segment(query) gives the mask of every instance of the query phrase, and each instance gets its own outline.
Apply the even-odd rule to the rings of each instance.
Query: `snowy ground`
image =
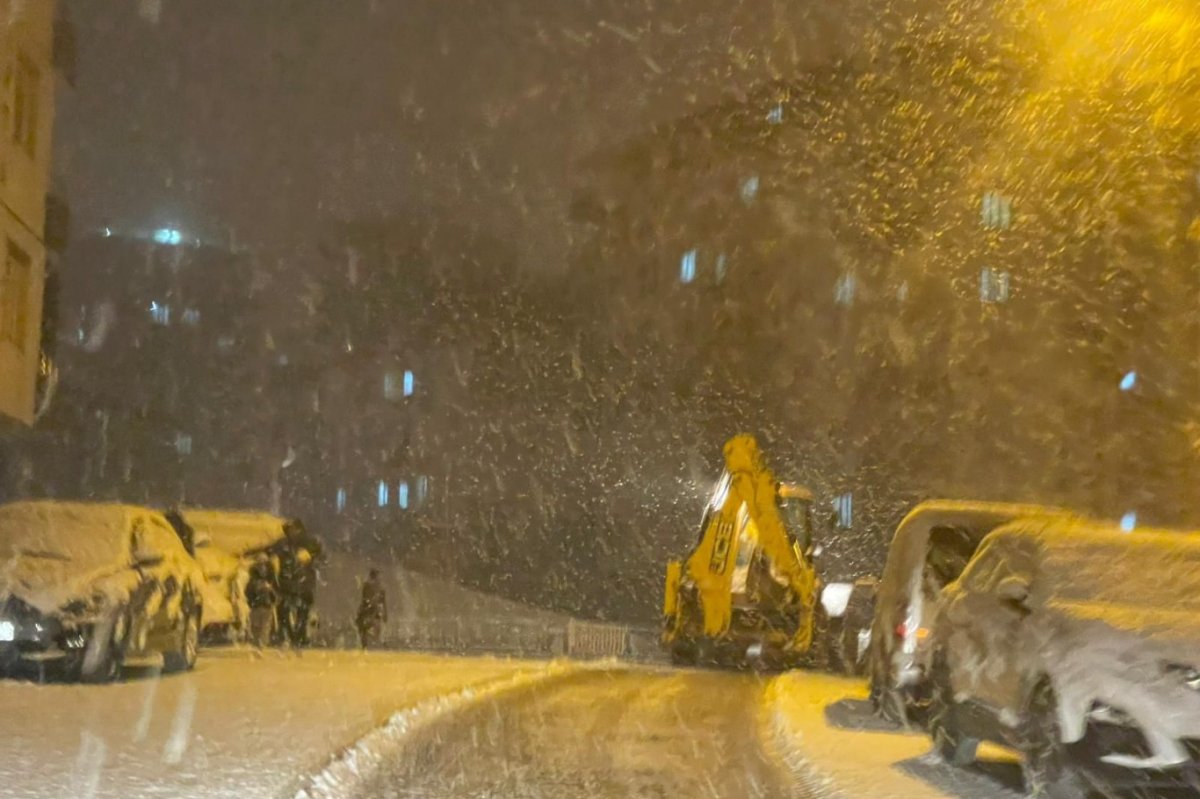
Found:
[[[930,740],[923,733],[907,732],[871,715],[865,683],[819,673],[791,672],[774,679],[766,692],[765,703],[768,710],[768,736],[773,736],[795,774],[822,787],[820,792],[830,797],[849,798],[886,796],[890,799],[1019,799],[1024,795],[1019,764],[1011,754],[997,748],[981,746],[979,763],[967,769],[951,767],[930,754]]]
[[[870,716],[861,682],[799,671],[775,677],[607,664],[575,665],[393,653],[309,651],[303,654],[206,651],[195,673],[158,678],[149,672],[110,686],[42,685],[0,680],[6,734],[0,736],[0,795],[7,797],[291,797],[304,777],[325,774],[337,762],[369,778],[341,783],[335,795],[435,799],[707,796],[712,797],[818,799],[886,796],[895,799],[1014,799],[1021,796],[1019,768],[1002,752],[985,753],[985,762],[971,770],[954,769],[928,757],[928,738],[888,727]],[[402,731],[375,770],[362,772],[363,761],[330,758],[393,727]]]
[[[0,795],[7,797],[110,797],[114,799],[272,797],[287,789],[300,775],[320,768],[331,754],[387,720],[397,710],[461,688],[544,668],[546,664],[483,658],[469,659],[407,654],[308,651],[300,655],[270,651],[263,656],[237,651],[204,651],[194,673],[156,678],[148,673],[108,686],[44,685],[0,680],[0,702],[4,734],[0,736]]]
[[[803,784],[792,784],[785,769],[760,742],[757,732],[765,682],[752,676],[699,671],[614,668],[578,671],[479,703],[415,737],[404,754],[353,795],[397,799],[601,799],[689,797],[729,797],[733,799],[805,799],[813,795]]]

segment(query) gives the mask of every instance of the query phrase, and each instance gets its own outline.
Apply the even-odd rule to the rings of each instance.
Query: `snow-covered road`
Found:
[[[108,686],[43,685],[0,680],[4,735],[0,735],[0,797],[229,798],[292,796],[303,779],[342,770],[333,795],[461,799],[479,797],[810,797],[828,799],[887,796],[896,799],[1012,799],[1021,796],[1019,768],[1000,752],[972,770],[955,769],[929,758],[926,737],[889,728],[870,717],[861,682],[801,671],[773,677],[605,664],[557,664],[412,654],[311,651],[300,654],[232,650],[205,653],[195,673],[158,678],[148,673]],[[381,767],[369,771],[358,758],[330,760],[349,745],[397,729],[401,734],[381,750]]]
[[[302,774],[320,768],[332,753],[387,720],[396,710],[473,685],[544,668],[546,664],[483,658],[469,659],[410,654],[309,651],[299,655],[268,650],[262,657],[246,650],[204,652],[194,673],[157,678],[147,673],[110,686],[40,685],[10,680],[0,680],[0,796],[8,798],[110,797],[114,799],[272,797],[287,789]]]
[[[742,799],[813,796],[801,783],[792,784],[781,763],[762,748],[757,731],[765,682],[752,676],[696,671],[613,670],[569,674],[480,703],[419,735],[402,758],[381,771],[356,796],[435,799],[493,797],[509,799],[624,799],[628,797],[726,797]]]

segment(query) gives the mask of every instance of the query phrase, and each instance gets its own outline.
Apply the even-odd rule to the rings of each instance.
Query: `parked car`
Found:
[[[1065,510],[1043,506],[985,502],[935,500],[918,504],[903,520],[896,530],[877,591],[866,668],[870,678],[870,696],[877,711],[899,722],[922,718],[928,702],[929,626],[936,609],[941,588],[957,578],[986,535],[999,526],[1022,517],[1070,515]]]
[[[932,632],[932,700],[930,728],[938,750],[952,763],[970,762],[981,739],[1019,749],[1030,796],[1051,799],[1082,799],[1094,786],[1102,791],[1196,785],[1200,775],[1200,536],[1152,531],[1127,532],[1090,522],[1046,518],[1021,520],[990,533],[960,578],[947,587]]]
[[[276,550],[285,539],[288,520],[263,512],[201,509],[181,510],[181,517],[194,532],[196,557],[204,573],[206,605],[204,636],[208,641],[239,641],[245,638],[249,617],[249,609],[243,594],[249,574],[249,566],[257,554]]]
[[[191,669],[196,661],[203,608],[200,590],[202,574],[164,517],[151,509],[129,505],[38,501],[0,505],[0,669],[7,671],[30,665],[59,666],[67,676],[94,681],[114,679],[124,662],[162,654],[165,670]]]
[[[204,627],[202,631],[202,639],[207,643],[235,643],[244,640],[248,627],[248,609],[244,594],[249,577],[245,559],[231,554],[213,545],[212,540],[204,533],[197,536],[195,556],[204,576],[203,594],[205,609]]]

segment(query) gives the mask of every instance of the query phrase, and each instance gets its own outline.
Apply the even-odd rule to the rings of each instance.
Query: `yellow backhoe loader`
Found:
[[[755,663],[784,667],[814,662],[823,644],[824,612],[820,602],[821,585],[813,563],[812,494],[801,486],[778,482],[765,463],[755,438],[739,434],[724,445],[725,468],[704,511],[698,541],[686,560],[667,563],[663,642],[676,663],[688,664],[702,662],[733,666]]]

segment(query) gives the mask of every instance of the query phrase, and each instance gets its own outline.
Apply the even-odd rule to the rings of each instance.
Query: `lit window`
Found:
[[[149,308],[149,312],[152,320],[156,325],[169,326],[171,319],[170,306],[152,301]]]
[[[384,397],[389,400],[396,400],[414,395],[415,389],[415,376],[411,370],[398,371],[389,369],[384,373],[383,388]]]
[[[693,282],[696,276],[697,256],[697,250],[693,249],[684,253],[681,259],[680,266],[680,281],[685,284]]]
[[[1000,303],[1005,302],[1009,299],[1010,291],[1010,277],[1007,271],[996,270],[991,267],[985,267],[981,270],[980,279],[980,300],[985,303]]]
[[[983,227],[994,229],[1007,229],[1011,226],[1012,218],[1012,201],[998,192],[990,191],[984,194],[981,203],[981,215]]]
[[[1137,527],[1137,517],[1138,515],[1136,511],[1129,511],[1121,518],[1120,525],[1120,529],[1125,532],[1131,532]]]
[[[154,231],[153,238],[156,243],[166,245],[178,245],[182,243],[182,235],[180,231],[172,228],[164,228]]]
[[[727,274],[728,268],[728,259],[726,253],[722,253],[718,255],[715,266],[715,273],[716,281],[719,283],[723,281]]]
[[[853,498],[851,492],[847,492],[836,497],[832,502],[835,513],[836,521],[837,526],[842,529],[851,529],[853,522]]]
[[[748,204],[754,200],[760,188],[760,178],[756,175],[748,178],[742,183],[741,190],[741,196],[744,202]]]
[[[1131,370],[1124,375],[1121,380],[1119,385],[1120,391],[1131,391],[1136,387],[1138,379],[1137,372]]]
[[[784,119],[784,108],[782,103],[779,103],[769,111],[766,119],[769,124],[777,125],[782,123]]]
[[[196,326],[200,320],[200,310],[193,308],[188,308],[183,311],[182,318],[183,323],[192,326]]]
[[[400,481],[397,488],[398,504],[401,509],[408,509],[409,505],[409,485],[407,481]]]
[[[386,481],[380,480],[378,485],[377,496],[377,500],[379,507],[383,507],[388,506],[390,494],[389,487]]]
[[[339,487],[336,493],[335,502],[336,510],[341,513],[345,510],[347,502],[347,490],[343,487]]]
[[[846,306],[850,306],[854,300],[856,289],[856,279],[853,273],[846,272],[838,280],[835,286],[835,301],[839,304]]]
[[[419,505],[423,504],[428,495],[428,485],[429,481],[427,476],[420,476],[417,478],[416,491],[416,504]]]
[[[181,432],[176,434],[174,444],[176,451],[181,455],[188,455],[192,454],[192,447],[193,443],[190,435]]]

